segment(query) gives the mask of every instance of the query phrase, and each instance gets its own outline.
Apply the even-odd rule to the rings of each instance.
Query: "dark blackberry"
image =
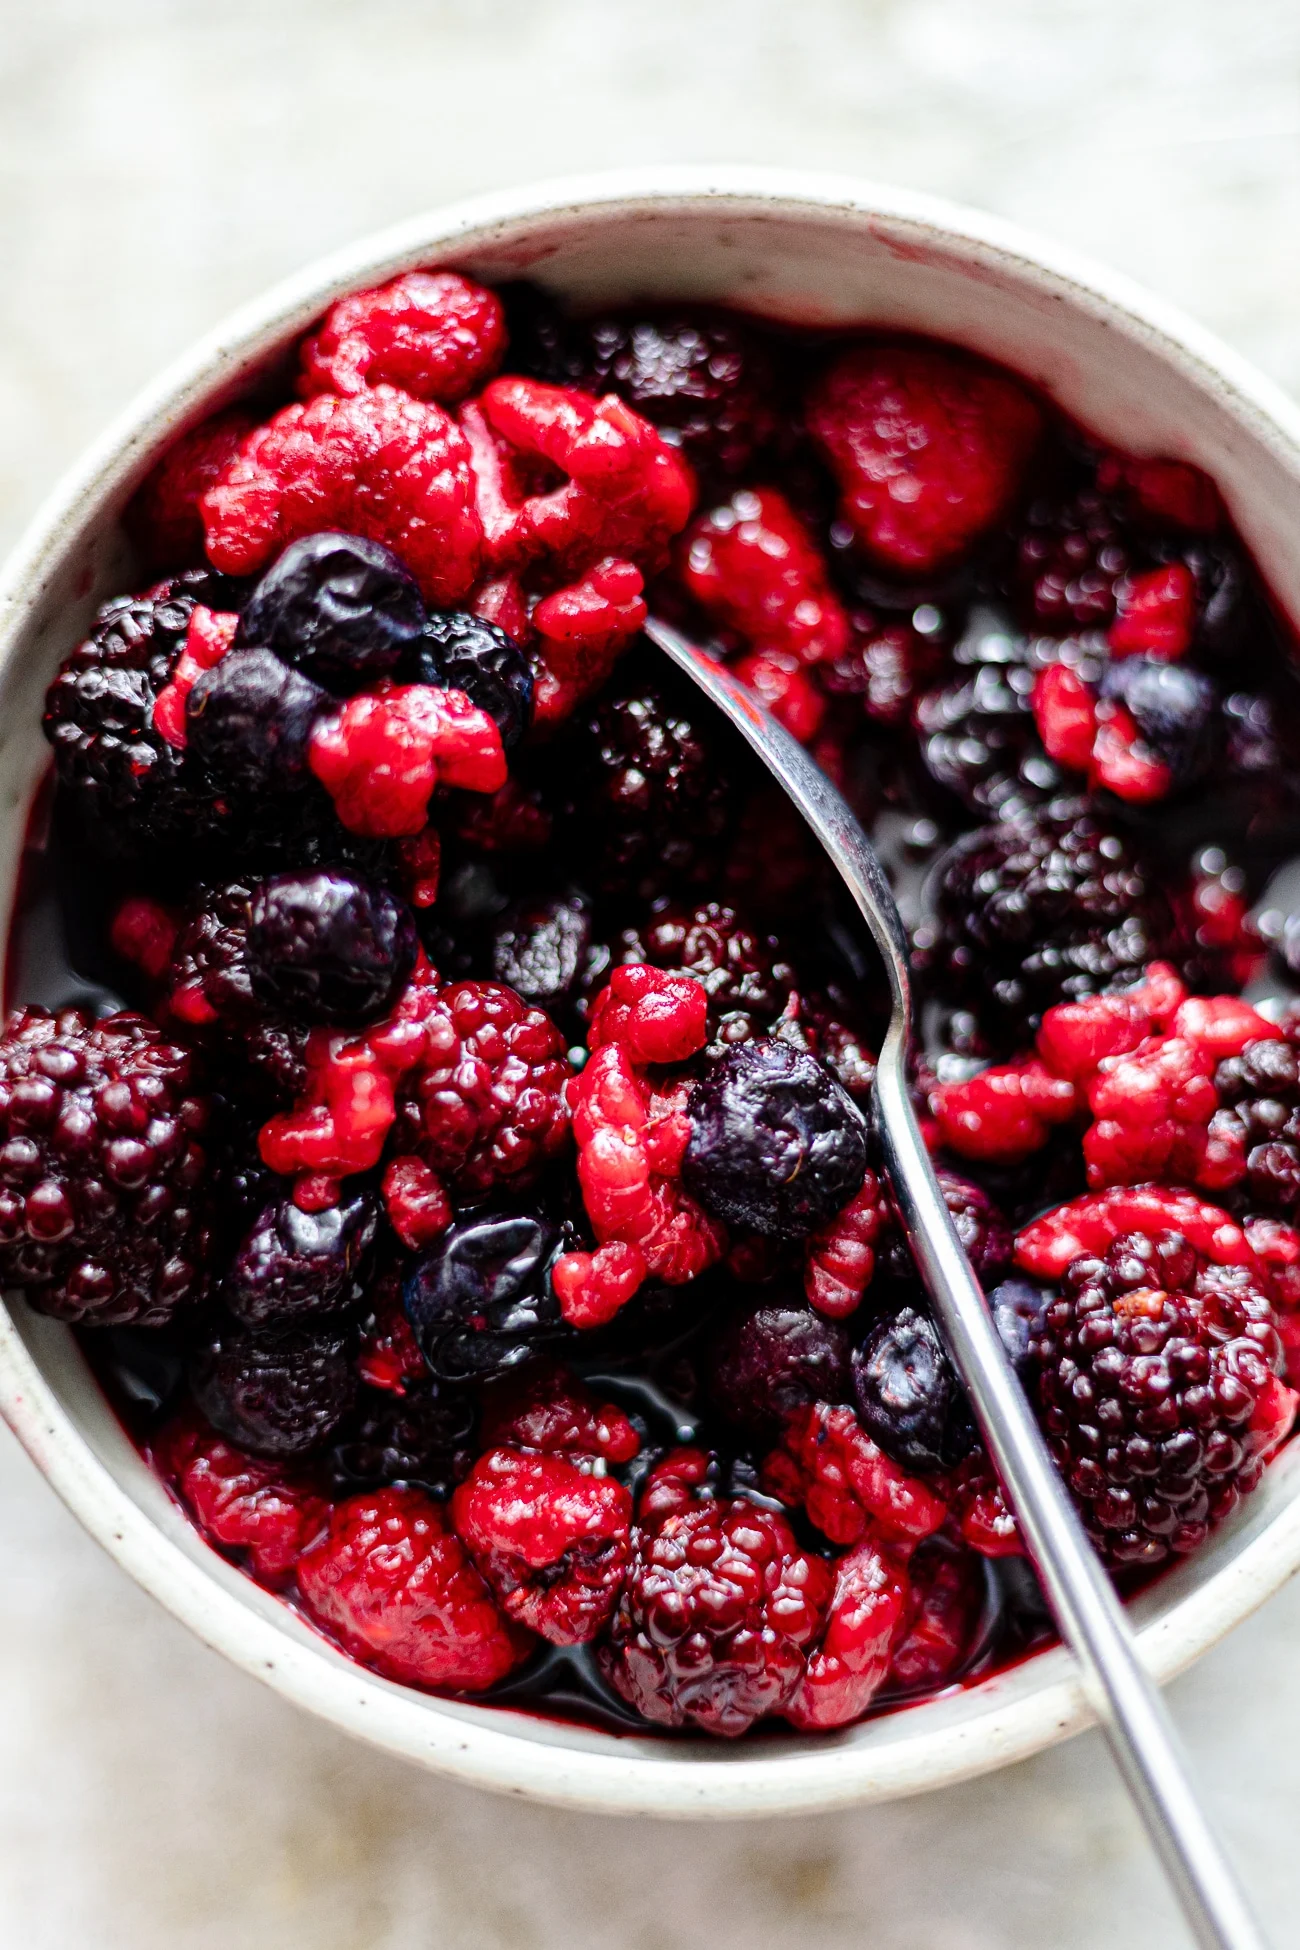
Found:
[[[985,1285],[1012,1264],[1013,1233],[1004,1214],[981,1187],[951,1171],[941,1170],[936,1175],[963,1246],[979,1279]],[[898,1280],[914,1281],[917,1273],[901,1227],[894,1227],[878,1256],[878,1274]]]
[[[1026,627],[1059,636],[1106,628],[1116,615],[1117,587],[1134,565],[1134,546],[1118,511],[1090,480],[1063,497],[1044,496],[1029,505],[1019,536],[1011,583]]]
[[[187,1031],[215,1052],[248,1067],[276,1097],[292,1100],[301,1093],[306,1081],[305,1056],[309,1025],[291,1020],[283,1011],[267,1003],[254,988],[247,958],[248,929],[255,885],[233,881],[225,885],[197,888],[189,914],[178,931],[164,983],[166,1007]]]
[[[1271,1303],[1250,1267],[1208,1264],[1178,1232],[1121,1236],[1103,1256],[1079,1256],[1067,1267],[1033,1351],[1039,1412],[1055,1459],[1103,1559],[1114,1567],[1150,1566],[1193,1550],[1259,1479],[1267,1452],[1279,1434],[1276,1415],[1282,1354]]]
[[[508,351],[505,363],[508,370],[554,384],[574,384],[581,357],[574,345],[575,326],[565,310],[549,292],[528,280],[515,280],[496,286],[496,294],[505,312]]]
[[[43,729],[53,748],[59,781],[74,797],[87,835],[99,849],[119,854],[187,844],[224,830],[227,816],[196,766],[186,764],[186,753],[153,729],[153,708],[179,661],[193,610],[198,603],[221,607],[225,580],[201,569],[176,577],[139,597],[119,597],[99,609],[93,634],[67,656],[46,695]]]
[[[454,1223],[430,1251],[413,1265],[403,1287],[403,1306],[423,1355],[437,1379],[452,1382],[487,1378],[520,1365],[555,1341],[571,1337],[550,1284],[550,1269],[565,1243],[561,1227],[531,1211],[474,1215]]]
[[[733,1047],[710,1064],[687,1102],[691,1134],[682,1162],[682,1179],[690,1193],[715,1217],[766,1236],[797,1240],[834,1216],[862,1184],[867,1162],[865,1124],[861,1113],[824,1065],[807,1053],[772,1039],[760,1037]]]
[[[198,1407],[217,1430],[238,1447],[257,1455],[289,1460],[320,1449],[350,1411],[357,1390],[349,1336],[344,1328],[256,1330],[225,1320],[209,1331],[193,1350],[189,1367],[190,1389]]]
[[[344,1203],[305,1213],[289,1197],[265,1205],[240,1244],[222,1284],[222,1297],[229,1310],[249,1328],[285,1327],[355,1308],[362,1298],[364,1273],[378,1225],[379,1202],[373,1192],[361,1191]]]
[[[508,754],[520,744],[532,721],[534,679],[522,650],[501,628],[467,611],[435,612],[428,617],[423,634],[412,647],[407,660],[411,681],[462,692],[497,723],[504,749]]]
[[[336,1495],[351,1495],[358,1490],[396,1484],[420,1487],[440,1502],[448,1500],[454,1488],[469,1472],[475,1453],[476,1408],[471,1396],[430,1380],[400,1395],[374,1390],[365,1390],[354,1420],[324,1459],[329,1481]]]
[[[242,614],[237,643],[268,648],[326,689],[345,696],[392,674],[425,627],[425,608],[414,578],[391,551],[371,539],[328,531],[305,536],[291,543],[256,585]]]
[[[152,1022],[122,1013],[95,1023],[72,1008],[55,1015],[30,1007],[11,1015],[0,1043],[0,1274],[5,1284],[24,1288],[33,1307],[56,1318],[93,1325],[160,1326],[204,1292],[209,1254],[209,1165],[200,1139],[208,1116],[207,1100],[196,1091],[191,1054],[166,1042]]]
[[[1214,1133],[1239,1141],[1245,1151],[1247,1170],[1246,1185],[1253,1205],[1293,1218],[1300,1210],[1300,1015],[1293,1012],[1282,1022],[1284,1040],[1263,1039],[1247,1043],[1239,1055],[1223,1060],[1216,1069],[1214,1083],[1223,1109],[1214,1118]]]
[[[491,972],[495,979],[513,989],[527,1001],[556,1018],[591,996],[609,967],[609,946],[594,939],[592,904],[582,893],[573,893],[519,899],[506,910],[492,935]]]
[[[1212,663],[1250,653],[1256,640],[1267,635],[1267,617],[1252,571],[1239,546],[1223,537],[1193,539],[1181,536],[1176,539],[1158,539],[1150,545],[1155,562],[1180,562],[1190,569],[1196,586],[1196,621],[1192,645],[1193,652]]]
[[[955,1467],[975,1447],[976,1433],[966,1395],[946,1353],[939,1331],[927,1312],[908,1304],[874,1322],[852,1356],[853,1390],[861,1426],[886,1454],[906,1469],[923,1472]]]
[[[318,717],[333,705],[328,693],[266,648],[235,649],[197,679],[186,700],[187,747],[221,789],[244,795],[277,794],[302,788],[309,780],[308,753],[311,730]]]
[[[711,1339],[704,1360],[704,1377],[710,1401],[725,1423],[752,1438],[770,1440],[777,1436],[788,1414],[815,1401],[842,1402],[850,1397],[849,1341],[845,1330],[799,1301],[770,1301],[732,1309]]]
[[[1212,679],[1186,665],[1142,656],[1129,656],[1112,662],[1104,672],[1099,690],[1102,698],[1120,703],[1131,715],[1142,738],[1155,757],[1169,767],[1175,786],[1186,786],[1205,774],[1216,756],[1220,726],[1218,691]]]
[[[618,959],[625,963],[645,962],[661,968],[688,973],[708,993],[710,1053],[719,1054],[726,1047],[773,1030],[781,1017],[797,1009],[796,976],[774,936],[761,934],[748,927],[733,907],[710,901],[688,910],[663,903],[648,922],[619,936]]]
[[[931,777],[976,813],[1009,815],[1049,800],[1063,788],[1064,775],[1046,753],[1038,736],[1031,703],[1035,674],[1030,643],[1007,627],[991,612],[978,612],[952,656],[958,672],[949,683],[923,693],[913,713],[921,758]]]
[[[1122,987],[1138,979],[1145,964],[1169,952],[1174,926],[1167,905],[1123,840],[1074,806],[1008,818],[965,835],[938,866],[935,902],[937,941],[927,954],[930,985],[943,999],[972,1009],[989,1040],[998,1046],[1023,1048],[1048,1006]]]
[[[250,899],[244,951],[253,994],[292,1020],[360,1025],[382,1018],[395,1003],[414,967],[419,944],[413,915],[407,905],[386,891],[337,872],[281,875],[257,886]]]

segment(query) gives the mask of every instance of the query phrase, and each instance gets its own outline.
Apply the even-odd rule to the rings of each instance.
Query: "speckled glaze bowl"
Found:
[[[931,199],[843,179],[764,171],[658,170],[551,184],[476,200],[409,222],[318,264],[237,313],[137,399],[54,495],[0,579],[0,905],[7,930],[27,811],[49,757],[38,727],[43,693],[62,655],[83,635],[95,604],[133,583],[133,563],[117,517],[134,485],[177,431],[250,388],[333,299],[416,266],[451,264],[489,282],[527,274],[576,301],[711,299],[799,324],[902,327],[957,341],[1019,370],[1100,435],[1130,450],[1187,457],[1211,473],[1282,603],[1300,620],[1300,414],[1276,389],[1207,333],[1119,277],[1003,223]],[[776,1736],[731,1747],[700,1740],[614,1735],[484,1705],[431,1698],[366,1673],[206,1545],[129,1443],[67,1329],[12,1301],[0,1314],[0,1411],[68,1506],[127,1571],[207,1643],[299,1705],[392,1753],[482,1787],[608,1812],[715,1818],[805,1812],[922,1791],[1016,1760],[1086,1725],[1089,1715],[1062,1650],[1047,1651],[1000,1675],[828,1736]],[[1184,1668],[1267,1598],[1300,1565],[1300,1443],[1271,1465],[1262,1487],[1196,1557],[1162,1579],[1135,1607],[1144,1657],[1161,1680]]]

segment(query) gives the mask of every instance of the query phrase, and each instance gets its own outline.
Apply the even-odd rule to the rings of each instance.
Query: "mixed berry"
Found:
[[[19,1007],[0,1041],[0,1272],[36,1309],[72,1324],[149,1457],[207,1539],[364,1664],[397,1682],[634,1727],[741,1736],[759,1723],[814,1733],[990,1670],[1049,1633],[1015,1523],[921,1286],[882,1173],[870,1108],[885,989],[855,920],[799,819],[704,701],[639,635],[653,608],[728,662],[836,779],[876,838],[911,927],[924,1010],[913,1085],[945,1194],[1008,1351],[1098,1550],[1123,1583],[1196,1549],[1257,1482],[1292,1426],[1300,1383],[1300,1007],[1287,1006],[1300,929],[1282,891],[1300,846],[1297,654],[1211,483],[1190,465],[1103,449],[1016,378],[951,347],[889,336],[798,333],[702,306],[570,316],[534,286],[484,287],[446,271],[411,273],[335,304],[298,349],[295,381],[181,434],[127,510],[140,586],[105,605],[46,697],[57,788],[33,826],[14,954]]]

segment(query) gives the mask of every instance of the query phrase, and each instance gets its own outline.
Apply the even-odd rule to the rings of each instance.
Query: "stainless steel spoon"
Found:
[[[725,669],[663,623],[651,618],[644,632],[724,713],[797,805],[851,892],[883,957],[891,994],[891,1018],[876,1070],[875,1105],[886,1167],[912,1250],[1065,1641],[1080,1664],[1082,1684],[1202,1950],[1267,1950],[1244,1894],[1191,1784],[1182,1750],[1160,1695],[1142,1665],[1125,1615],[1074,1510],[1009,1360],[943,1197],[912,1107],[905,1069],[912,1030],[912,994],[906,937],[890,885],[862,827],[836,788],[801,747]]]

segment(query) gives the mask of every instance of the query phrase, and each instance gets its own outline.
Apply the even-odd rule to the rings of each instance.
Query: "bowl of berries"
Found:
[[[8,1015],[0,1047],[0,1408],[56,1489],[124,1567],[212,1646],[298,1703],[386,1749],[478,1784],[611,1811],[719,1815],[807,1810],[914,1791],[1006,1762],[1086,1724],[1086,1710],[910,1257],[876,1150],[870,1096],[887,995],[869,947],[798,815],[642,630],[655,614],[730,666],[835,779],[875,838],[910,930],[922,1008],[913,1089],[951,1209],[1062,1475],[1163,1679],[1222,1637],[1300,1563],[1300,885],[1300,416],[1230,352],[1121,281],[997,223],[920,198],[789,174],[658,172],[483,199],[375,238],[248,307],[140,400],[59,493],[5,573],[0,664]]]

